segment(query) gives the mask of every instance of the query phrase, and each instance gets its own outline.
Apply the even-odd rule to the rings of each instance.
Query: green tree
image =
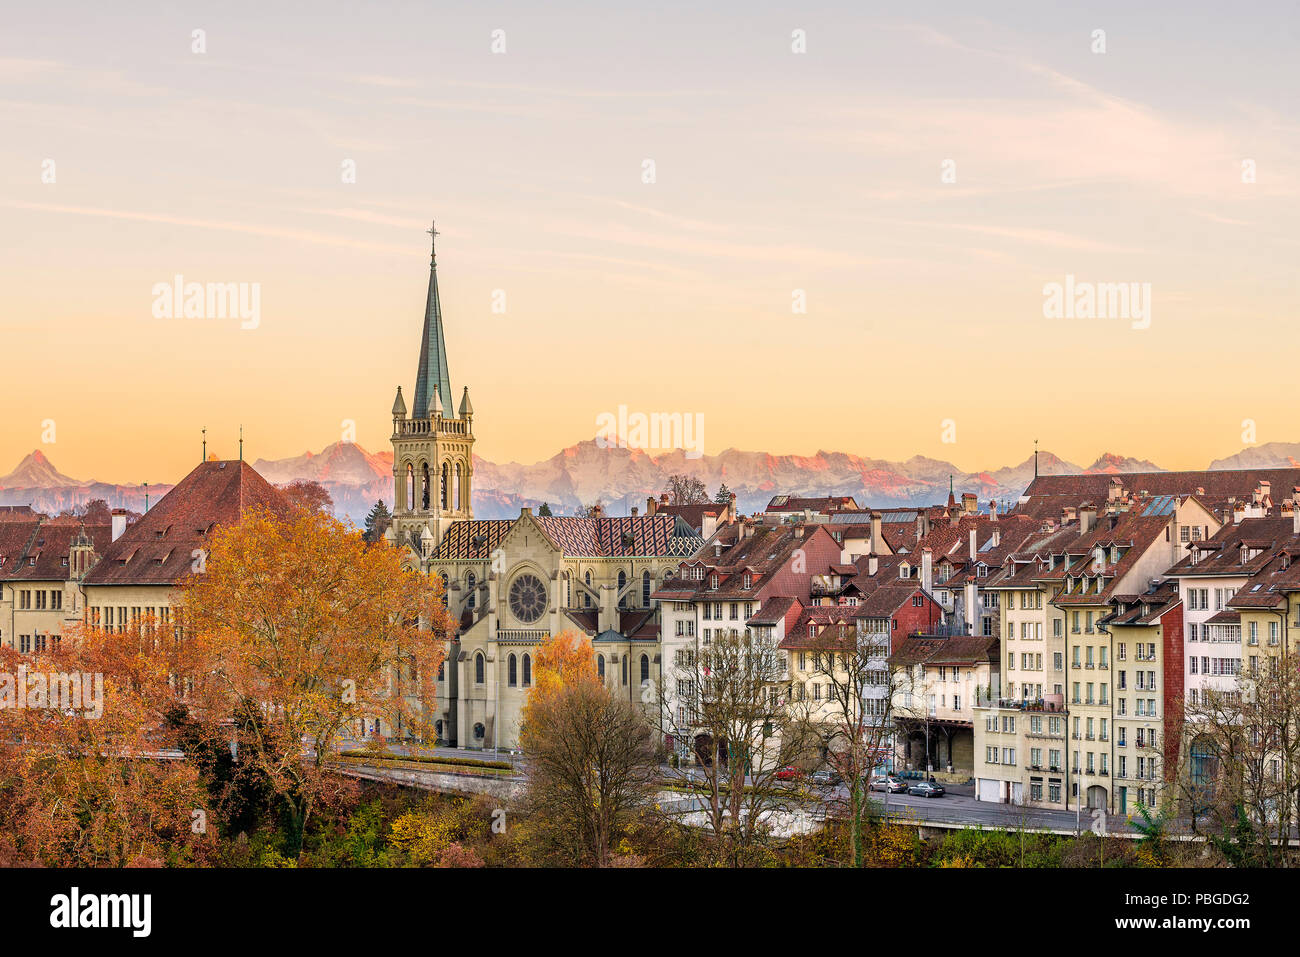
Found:
[[[724,481],[720,485],[714,499],[715,504],[724,505],[729,504],[732,493]]]
[[[378,542],[391,524],[392,516],[384,502],[378,500],[365,519],[364,539],[372,544]]]
[[[552,513],[548,503],[544,502],[541,506],[538,512],[538,517],[551,517]]]

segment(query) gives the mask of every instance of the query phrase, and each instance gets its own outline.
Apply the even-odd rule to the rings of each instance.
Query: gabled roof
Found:
[[[200,464],[116,540],[105,548],[100,560],[86,577],[87,585],[163,584],[174,585],[191,572],[194,549],[207,550],[212,533],[220,526],[236,524],[252,511],[261,508],[281,515],[289,510],[283,495],[243,461],[208,461]]]

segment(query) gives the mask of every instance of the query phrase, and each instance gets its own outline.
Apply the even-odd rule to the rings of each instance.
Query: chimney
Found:
[[[998,520],[998,505],[996,500],[990,500],[989,505],[990,521],[995,522]]]
[[[637,506],[633,506],[631,509],[631,516],[635,518],[638,514],[639,510]]]
[[[726,516],[726,521],[728,524],[736,522],[736,496],[734,492],[729,494]]]
[[[969,557],[972,562],[977,558],[977,533],[976,529],[972,528],[969,533]]]
[[[1000,544],[1000,529],[995,523],[992,528],[992,534],[991,539],[992,547],[997,548]]]
[[[111,540],[115,541],[124,533],[127,522],[127,512],[124,508],[112,509],[111,516]]]
[[[521,507],[521,517],[527,515],[532,515],[532,507]]]
[[[591,517],[598,518],[603,517],[603,506],[599,502],[591,508]]]
[[[977,510],[977,496],[973,493],[963,493],[962,498],[962,509],[965,514],[974,514]]]
[[[879,512],[873,511],[870,514],[871,536],[870,549],[872,553],[880,553],[881,529],[882,516]]]
[[[667,507],[670,503],[668,494],[666,492],[661,494],[659,501],[660,508]]]
[[[1096,508],[1089,504],[1079,508],[1080,534],[1086,534],[1094,527],[1096,518]]]
[[[648,497],[646,501],[646,515],[652,515],[656,514],[656,500],[652,497]]]
[[[967,624],[968,634],[976,635],[976,624],[979,620],[978,604],[978,590],[973,576],[969,576],[964,586],[964,601],[965,605],[964,612]]]
[[[932,575],[932,550],[928,547],[923,547],[921,557],[921,579],[923,589],[928,593],[932,592],[933,588]]]
[[[1067,524],[1074,521],[1076,517],[1076,509],[1072,506],[1066,506],[1062,508],[1062,524]]]
[[[1124,490],[1122,480],[1117,477],[1113,477],[1110,482],[1108,493],[1108,502],[1114,502],[1122,498]]]
[[[802,539],[804,536],[804,532],[805,530],[803,525],[796,525],[794,529],[794,537],[797,539]]]
[[[1300,535],[1300,498],[1293,503],[1292,518],[1292,526],[1293,534]]]
[[[878,571],[878,559],[877,554],[873,553],[868,556],[868,572],[870,576],[875,576]]]
[[[918,511],[916,521],[916,537],[918,541],[925,535],[923,515],[924,517],[924,511]],[[873,527],[874,525],[874,512],[873,514]]]

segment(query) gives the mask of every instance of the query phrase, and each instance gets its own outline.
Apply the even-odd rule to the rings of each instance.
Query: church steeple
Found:
[[[392,542],[409,547],[415,560],[425,560],[454,522],[473,520],[473,409],[465,389],[458,411],[451,390],[436,273],[436,256],[431,256],[429,285],[415,392],[409,419],[405,397],[399,387],[393,402],[393,502]],[[437,231],[431,227],[429,234],[436,239]]]
[[[432,240],[430,274],[412,414],[414,419],[427,419],[433,414],[435,404],[432,398],[436,392],[443,410],[452,410],[453,396],[451,390],[436,270],[436,228],[431,224],[429,232]]]

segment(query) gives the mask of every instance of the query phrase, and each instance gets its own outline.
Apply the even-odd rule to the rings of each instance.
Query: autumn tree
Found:
[[[205,646],[207,671],[190,709],[230,719],[234,748],[245,751],[285,806],[292,851],[297,852],[316,801],[333,797],[338,782],[325,768],[342,728],[368,716],[378,716],[400,736],[428,741],[434,710],[435,679],[453,623],[441,602],[441,582],[405,567],[399,550],[369,547],[344,524],[323,513],[299,509],[283,519],[261,510],[215,532],[203,571],[187,580],[180,609],[186,632]]]
[[[803,652],[816,682],[824,689],[824,697],[811,717],[821,734],[828,762],[842,780],[847,793],[845,797],[832,796],[828,806],[833,811],[839,811],[847,823],[850,858],[854,867],[864,867],[869,849],[867,839],[872,811],[868,787],[872,776],[886,764],[892,751],[893,735],[892,700],[900,680],[900,671],[889,663],[889,633],[868,630],[863,619],[826,628]]]
[[[14,676],[24,664],[27,689],[26,708],[0,707],[0,863],[66,867],[198,864],[211,862],[215,836],[207,827],[207,794],[196,767],[168,756],[171,743],[157,721],[157,669],[147,669],[146,688],[137,690],[124,675],[102,672],[103,659],[67,636],[52,651],[31,657],[0,649],[6,676]],[[60,707],[56,701],[29,695],[34,678],[55,675],[76,676],[80,687],[80,707]]]
[[[703,482],[691,475],[674,473],[668,476],[663,492],[669,496],[669,504],[674,505],[708,504],[709,500],[707,489]]]
[[[334,505],[332,497],[322,484],[313,480],[298,479],[291,482],[277,486],[285,500],[294,508],[299,508],[313,512],[332,513]]]
[[[653,803],[657,765],[649,727],[642,713],[627,701],[611,693],[597,674],[590,641],[584,636],[568,630],[550,638],[538,647],[535,659],[535,681],[523,708],[519,740],[527,755],[528,808],[534,821],[544,822],[546,837],[574,859],[607,867],[619,841],[639,811]]]

